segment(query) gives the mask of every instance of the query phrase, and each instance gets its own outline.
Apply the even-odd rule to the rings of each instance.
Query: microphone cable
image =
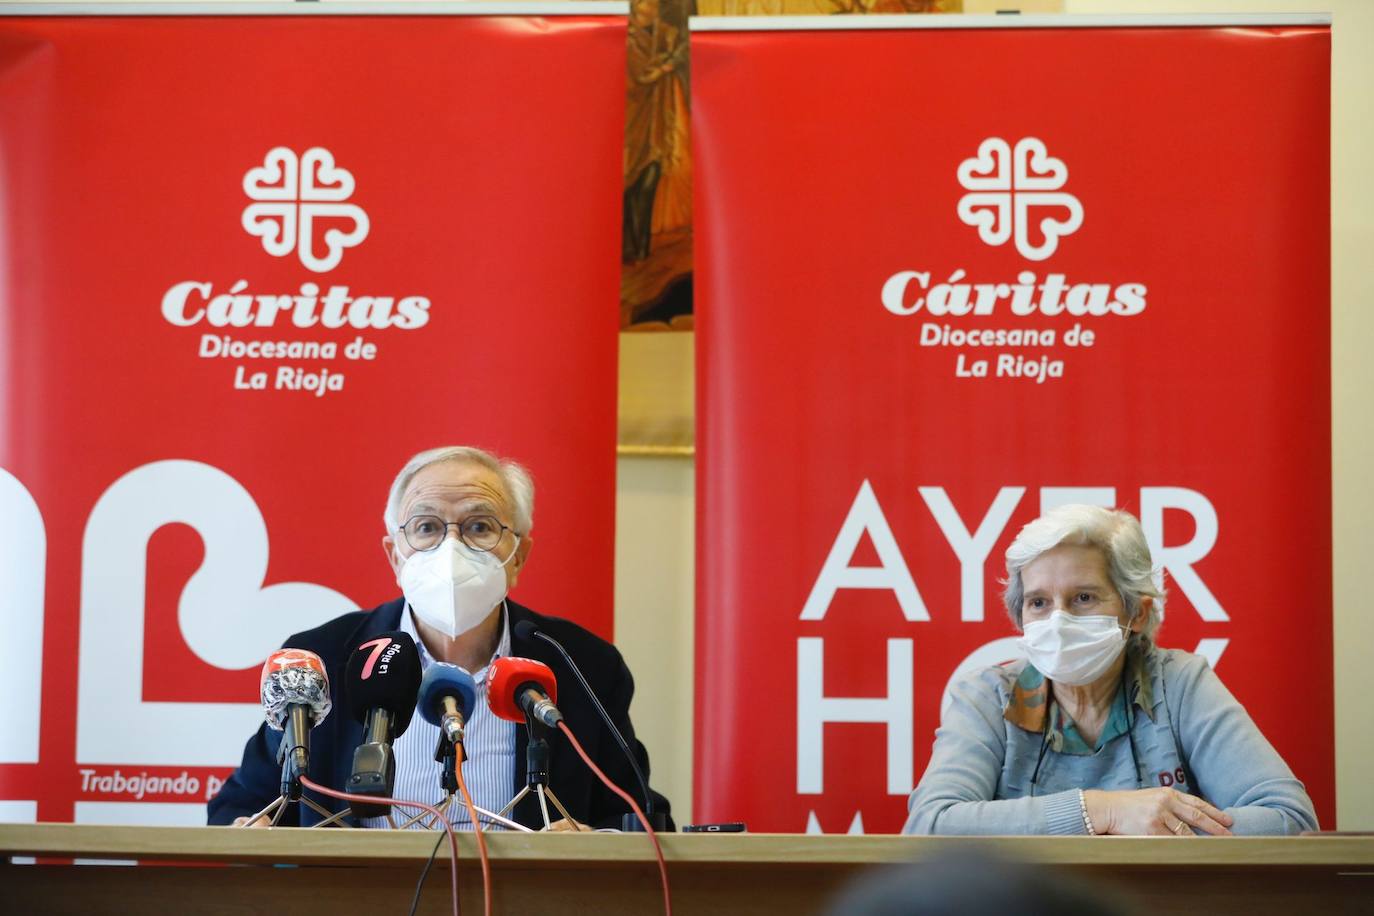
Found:
[[[452,857],[451,881],[452,909],[454,916],[461,916],[457,876],[458,848],[456,837],[449,822],[437,809],[424,803],[374,796],[357,795],[326,788],[303,775],[299,778],[301,785],[323,795],[352,803],[373,804],[381,803],[422,809],[433,815],[442,825],[448,837]],[[489,909],[489,898],[486,903]]]
[[[484,908],[484,916],[491,916],[491,877],[488,850],[476,807],[469,793],[462,771],[461,760],[455,760],[454,769],[461,794],[471,819],[478,849],[483,882]],[[418,901],[418,887],[416,900]]]
[[[456,775],[460,789],[474,826],[483,876],[484,900],[484,916],[491,916],[490,903],[491,899],[490,870],[487,848],[475,806],[469,794],[459,765],[455,765]],[[418,881],[408,916],[415,916],[423,886],[444,836],[440,833]]]
[[[435,843],[418,879],[408,914],[408,916],[415,916],[423,887],[428,874],[435,860],[439,847],[445,838],[443,833],[438,833]]]
[[[538,638],[552,646],[562,657],[581,685],[602,720],[607,726],[612,736],[626,757],[640,786],[641,791],[644,796],[646,809],[649,815],[654,814],[654,800],[642,770],[623,736],[571,656],[561,643],[529,621],[525,620],[516,624],[513,633],[523,638]]]
[[[558,729],[563,732],[579,756],[600,780],[604,784],[622,799],[628,803],[640,821],[652,843],[657,860],[661,878],[665,916],[672,915],[669,882],[665,861],[657,835],[645,814],[633,797],[609,779],[588,755],[564,721],[560,720],[557,724]]]

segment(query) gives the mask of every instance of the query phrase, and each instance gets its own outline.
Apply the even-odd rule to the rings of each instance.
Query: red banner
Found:
[[[1329,29],[1322,27],[877,28],[872,20],[841,31],[695,20],[692,55],[699,379],[696,817],[771,831],[897,831],[927,760],[946,685],[956,674],[1018,654],[999,594],[1005,548],[1024,522],[1065,501],[1121,506],[1140,516],[1170,593],[1159,643],[1204,654],[1308,788],[1325,825],[1334,817],[1329,334]]]
[[[393,475],[414,451],[451,442],[479,445],[527,464],[537,483],[535,550],[515,597],[609,635],[612,628],[616,350],[626,20],[600,3],[571,16],[422,16],[62,17],[0,19],[0,576],[0,617],[10,649],[0,679],[7,712],[0,738],[0,819],[196,822],[262,714],[254,699],[261,660],[291,633],[400,594],[381,549],[383,507]]]

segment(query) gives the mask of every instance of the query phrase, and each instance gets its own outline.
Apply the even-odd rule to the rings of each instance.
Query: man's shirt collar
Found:
[[[475,680],[480,683],[484,681],[491,661],[497,658],[509,656],[511,649],[511,636],[509,606],[503,598],[502,609],[501,635],[497,647],[487,665],[475,672],[471,672]],[[400,629],[412,637],[420,654],[422,672],[426,670],[434,659],[422,640],[414,621],[413,613],[407,602],[401,616]]]

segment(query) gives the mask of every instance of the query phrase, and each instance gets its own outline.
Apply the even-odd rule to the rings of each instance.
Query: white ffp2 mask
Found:
[[[1081,686],[1092,682],[1108,671],[1124,647],[1125,640],[1119,620],[1115,615],[1090,615],[1076,616],[1057,609],[1046,619],[1026,623],[1018,643],[1030,663],[1050,680],[1070,686]]]
[[[454,638],[474,628],[484,620],[507,594],[505,566],[515,557],[518,541],[505,562],[499,562],[491,552],[473,551],[454,538],[447,538],[430,551],[417,551],[404,560],[396,581],[420,621]]]

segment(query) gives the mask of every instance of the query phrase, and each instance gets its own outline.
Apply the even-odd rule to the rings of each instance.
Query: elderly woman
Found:
[[[1006,607],[1021,636],[1026,659],[982,670],[957,682],[937,733],[930,764],[910,800],[905,832],[929,834],[1058,834],[1195,835],[1290,834],[1316,828],[1316,816],[1303,786],[1201,656],[1154,646],[1164,597],[1153,581],[1151,557],[1139,522],[1128,513],[1083,504],[1058,508],[1025,526],[1007,551]]]

